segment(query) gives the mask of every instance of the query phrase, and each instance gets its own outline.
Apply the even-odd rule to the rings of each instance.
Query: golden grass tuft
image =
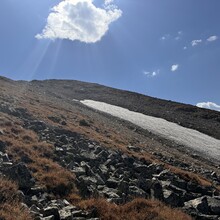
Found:
[[[14,162],[18,162],[22,161],[25,162],[35,178],[40,185],[44,185],[48,190],[50,192],[57,196],[64,196],[68,195],[71,191],[75,191],[74,183],[75,177],[73,173],[62,167],[56,162],[54,160],[54,148],[52,145],[45,142],[39,142],[37,134],[30,130],[22,129],[21,133],[18,139],[12,139],[9,137],[5,138],[5,141],[11,141],[11,145],[7,147],[7,152],[13,160]]]
[[[32,218],[27,209],[24,208],[20,203],[20,197],[18,193],[18,186],[13,182],[9,180],[2,177],[0,177],[0,219],[3,220],[15,220],[13,219],[20,220],[32,220]]]
[[[35,158],[34,162],[28,165],[31,170],[32,170],[33,174],[33,175],[38,181],[39,182],[47,187],[48,191],[51,192],[56,195],[62,196],[67,195],[75,188],[74,183],[75,179],[75,175],[69,171],[65,169],[56,163],[49,159],[41,157]]]
[[[179,168],[167,165],[167,169],[168,168],[175,174],[180,176],[187,181],[191,181],[196,183],[202,186],[208,187],[213,185],[212,184],[209,180],[208,180],[200,175],[196,174],[192,172],[186,171]]]
[[[92,199],[83,201],[79,203],[79,206],[84,209],[95,208],[97,209],[98,214],[101,219],[110,220],[146,220],[177,220],[175,219],[182,220],[192,220],[192,218],[180,210],[176,209],[172,209],[169,207],[158,201],[154,200],[149,200],[138,198],[124,205],[117,205],[110,203],[103,199]]]
[[[33,220],[32,216],[30,214],[27,209],[22,206],[21,204],[15,203],[11,203],[9,204],[7,203],[3,205],[0,205],[0,219],[3,220]]]

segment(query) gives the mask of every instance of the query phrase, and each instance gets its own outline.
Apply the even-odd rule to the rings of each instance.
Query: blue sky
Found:
[[[0,75],[15,79],[23,79],[27,80],[36,79],[73,79],[98,83],[117,88],[129,90],[160,98],[193,104],[202,103],[199,107],[215,107],[218,111],[220,102],[220,0],[113,0],[67,0],[63,1],[53,0],[36,1],[32,0],[1,0],[0,15]]]

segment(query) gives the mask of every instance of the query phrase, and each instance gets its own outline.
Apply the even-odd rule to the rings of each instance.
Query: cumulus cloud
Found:
[[[198,44],[202,43],[202,40],[200,39],[196,40],[193,40],[191,43],[191,44],[193,47],[198,45]]]
[[[200,102],[202,103],[197,103],[196,106],[201,108],[205,108],[213,110],[220,111],[220,105],[215,104],[217,103],[209,102]]]
[[[148,77],[154,77],[158,75],[160,71],[159,69],[152,72],[144,71],[143,70],[143,74],[147,76]]]
[[[94,43],[100,40],[105,35],[108,30],[111,23],[115,21],[122,15],[122,11],[112,4],[112,0],[106,0],[105,4],[112,7],[97,8],[93,3],[93,0],[64,0],[53,8],[47,19],[47,23],[41,34],[37,34],[36,37],[38,39],[68,39],[73,41],[76,40],[87,43]]]
[[[214,36],[210,36],[207,40],[207,41],[211,42],[214,41],[215,41],[219,38],[217,36],[213,35]]]
[[[187,46],[185,46],[184,45],[183,50],[187,50]]]
[[[178,70],[179,66],[178,64],[175,64],[171,66],[171,71],[174,72]]]

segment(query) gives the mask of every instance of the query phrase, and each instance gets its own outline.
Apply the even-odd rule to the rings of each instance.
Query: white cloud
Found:
[[[115,0],[105,0],[104,3],[106,5],[112,4],[114,1]]]
[[[162,41],[170,39],[172,40],[176,40],[177,41],[181,39],[183,34],[183,31],[178,31],[176,35],[178,36],[175,36],[170,34],[166,34],[161,37],[160,40],[164,40]]]
[[[47,23],[41,34],[37,34],[36,37],[38,39],[68,39],[73,41],[76,40],[87,43],[94,43],[100,40],[105,35],[108,30],[111,23],[115,21],[122,15],[122,11],[114,5],[109,5],[113,7],[98,8],[93,4],[93,0],[64,0],[54,7],[49,15],[47,19]],[[113,2],[110,0],[106,0],[107,5]]]
[[[205,108],[213,110],[220,111],[220,105],[215,104],[217,103],[209,102],[200,102],[202,103],[197,103],[196,106],[201,108]]]
[[[191,43],[191,44],[193,47],[198,45],[198,44],[202,43],[202,40],[200,39],[196,40],[193,40]]]
[[[159,69],[157,70],[152,72],[144,71],[143,70],[143,74],[147,76],[148,77],[154,77],[158,75],[160,71]]]
[[[179,66],[178,64],[175,64],[171,66],[171,71],[173,72],[178,70]]]
[[[185,46],[184,45],[183,50],[187,50],[187,47]]]
[[[214,41],[215,41],[219,38],[217,36],[213,35],[214,36],[210,36],[207,40],[207,41],[211,42]]]
[[[178,36],[175,37],[175,40],[180,40],[182,38],[183,32],[184,31],[179,31],[177,32]]]
[[[166,40],[170,38],[170,34],[166,34],[159,39],[163,40]]]

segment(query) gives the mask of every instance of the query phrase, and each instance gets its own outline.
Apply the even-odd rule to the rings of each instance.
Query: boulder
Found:
[[[56,207],[50,206],[52,207],[48,207],[44,209],[43,210],[43,216],[46,217],[50,216],[54,216],[54,220],[60,220],[60,216],[58,208]]]
[[[29,129],[31,129],[35,131],[36,132],[38,132],[46,129],[47,127],[45,123],[46,122],[35,120],[31,121],[30,124]]]
[[[4,152],[6,148],[7,144],[4,142],[0,140],[0,151]]]
[[[220,215],[220,197],[207,197],[208,207],[209,207],[212,214],[216,215]]]
[[[151,198],[154,199],[163,200],[163,190],[162,186],[160,182],[156,180],[155,179],[150,190]]]
[[[34,186],[35,182],[35,181],[27,167],[24,163],[20,163],[6,169],[5,172],[8,177],[13,180],[16,181],[21,189],[25,190],[29,189]]]
[[[167,205],[168,204],[173,207],[180,207],[184,205],[184,201],[183,201],[182,197],[181,197],[177,194],[171,191],[172,190],[163,189],[163,193],[164,201]]]
[[[134,146],[128,146],[127,149],[131,151],[138,152],[142,151],[141,150],[141,148]]]
[[[129,194],[133,196],[141,198],[145,198],[147,196],[146,192],[145,192],[141,189],[136,186],[129,186]]]
[[[116,179],[112,177],[110,178],[106,181],[106,185],[110,188],[117,188],[118,186],[119,180]]]
[[[147,165],[140,165],[135,163],[134,166],[134,170],[139,173],[143,174],[143,175],[149,172],[149,169]]]
[[[197,198],[184,203],[184,209],[189,210],[193,210],[200,213],[205,214],[209,214],[210,209],[209,208],[207,198],[206,196],[202,196],[204,197]]]

